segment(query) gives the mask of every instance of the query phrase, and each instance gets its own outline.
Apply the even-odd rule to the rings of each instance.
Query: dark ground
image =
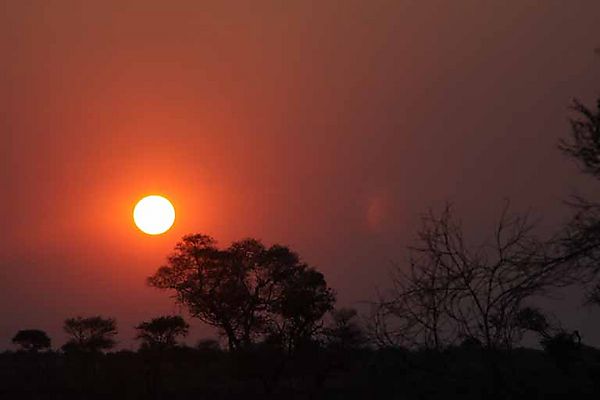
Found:
[[[530,349],[519,349],[491,354],[478,347],[463,346],[450,348],[441,353],[430,351],[408,351],[400,349],[359,349],[342,351],[314,348],[289,356],[265,347],[241,354],[233,354],[214,349],[177,348],[160,353],[122,351],[105,354],[80,354],[7,352],[0,354],[0,399],[263,399],[267,398],[286,399],[479,399],[488,398],[509,399],[526,398],[530,399],[597,398],[600,394],[600,351],[586,346],[557,353]]]

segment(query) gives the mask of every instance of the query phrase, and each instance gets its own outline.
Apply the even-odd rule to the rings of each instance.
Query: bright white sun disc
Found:
[[[156,235],[164,233],[173,225],[175,218],[175,211],[173,206],[169,200],[164,197],[156,195],[153,195],[142,198],[135,206],[133,214],[134,221],[137,227],[143,232],[150,235]]]

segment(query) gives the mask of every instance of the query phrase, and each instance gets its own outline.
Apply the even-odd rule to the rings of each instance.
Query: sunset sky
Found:
[[[132,346],[133,326],[154,316],[180,311],[165,293],[147,286],[144,279],[158,268],[183,234],[197,232],[212,235],[223,245],[248,236],[288,245],[324,274],[344,307],[375,299],[376,290],[388,287],[390,265],[406,261],[406,247],[415,236],[419,214],[450,201],[475,240],[489,231],[508,197],[515,211],[533,211],[541,220],[541,232],[552,233],[569,214],[563,202],[572,192],[592,192],[597,183],[581,174],[556,148],[557,138],[568,135],[568,105],[574,96],[590,104],[600,92],[600,57],[593,52],[600,44],[600,1],[229,1],[0,1],[0,172],[2,229],[0,235],[0,349],[9,348],[13,334],[20,328],[43,328],[53,337],[55,346],[63,345],[62,321],[69,316],[99,314],[118,318],[122,347]],[[164,235],[148,236],[136,229],[131,216],[136,201],[148,194],[165,194],[178,212],[174,227]],[[585,341],[600,346],[600,312],[579,307],[579,299],[568,298],[544,303],[567,327],[581,331]],[[190,341],[214,333],[196,324]]]

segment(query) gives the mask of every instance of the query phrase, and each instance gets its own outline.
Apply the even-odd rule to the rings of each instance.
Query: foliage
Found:
[[[516,320],[517,326],[523,329],[538,333],[540,335],[544,338],[549,336],[550,325],[546,317],[539,309],[532,307],[524,307],[517,313]]]
[[[227,339],[230,350],[238,350],[247,348],[260,337],[277,336],[285,347],[292,349],[301,341],[313,335],[323,315],[332,308],[334,301],[333,291],[328,287],[322,274],[300,261],[298,255],[285,246],[275,245],[267,248],[259,240],[249,239],[235,242],[225,249],[218,249],[214,239],[204,234],[187,235],[177,244],[173,253],[169,256],[167,265],[160,268],[147,282],[154,287],[173,290],[178,302],[188,307],[190,314],[208,324],[217,327]]]
[[[63,350],[68,351],[76,351],[94,353],[113,348],[116,343],[114,337],[117,333],[116,320],[112,318],[104,318],[100,316],[89,317],[85,318],[78,316],[79,317],[66,319],[63,326],[64,330],[70,337],[67,343],[63,346]]]
[[[33,352],[38,352],[38,351],[50,348],[51,344],[51,340],[48,335],[44,331],[35,329],[30,329],[26,330],[21,330],[16,333],[11,342],[20,346],[22,350]]]
[[[162,316],[153,319],[148,322],[143,322],[135,328],[138,332],[136,338],[142,341],[142,347],[154,349],[164,349],[174,347],[177,343],[177,338],[186,336],[190,327],[181,316]]]

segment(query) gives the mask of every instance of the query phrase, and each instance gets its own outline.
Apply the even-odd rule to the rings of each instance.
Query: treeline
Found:
[[[311,345],[287,354],[266,344],[258,344],[242,352],[233,353],[215,346],[215,342],[201,342],[196,347],[176,346],[157,351],[146,350],[98,353],[50,352],[7,352],[0,354],[0,398],[9,399],[279,399],[356,399],[387,398],[410,399],[482,399],[535,398],[562,399],[568,396],[575,398],[596,398],[600,391],[600,351],[583,346],[543,351],[519,348],[506,352],[490,352],[473,343],[447,347],[444,351],[397,348],[340,348]]]
[[[600,304],[600,203],[577,197],[570,202],[574,217],[551,237],[539,237],[530,216],[511,213],[507,204],[488,239],[472,243],[450,208],[425,214],[414,245],[409,250],[409,264],[395,266],[390,287],[371,302],[371,312],[359,318],[355,309],[335,309],[336,297],[323,275],[285,245],[266,246],[257,239],[245,239],[220,249],[212,237],[200,234],[185,236],[147,284],[170,293],[189,315],[215,328],[226,345],[222,348],[217,341],[203,340],[195,348],[179,344],[190,328],[181,316],[161,316],[136,326],[139,352],[113,351],[117,330],[116,320],[99,316],[69,318],[63,325],[69,339],[58,352],[50,351],[51,341],[44,331],[32,329],[17,332],[12,341],[22,350],[0,356],[0,395],[60,398],[279,398],[284,397],[321,399],[338,398],[499,398],[593,396],[600,395],[600,352],[582,343],[581,333],[564,327],[533,304],[532,299],[569,287],[582,289],[589,305]],[[582,171],[600,180],[600,98],[594,110],[574,101],[570,136],[560,142],[559,149],[578,163]],[[518,348],[527,331],[537,335],[542,350]]]

